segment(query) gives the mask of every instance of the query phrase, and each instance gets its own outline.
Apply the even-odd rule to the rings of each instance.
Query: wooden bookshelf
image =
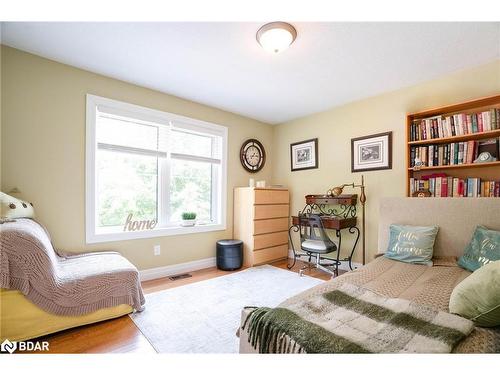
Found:
[[[440,145],[452,143],[483,140],[500,137],[500,129],[473,133],[469,134],[430,139],[411,141],[411,128],[414,121],[439,116],[443,117],[461,113],[469,114],[482,112],[494,108],[500,108],[500,95],[487,97],[437,108],[430,109],[407,115],[406,128],[406,158],[407,172],[406,176],[407,196],[410,196],[410,178],[417,178],[430,173],[446,173],[450,176],[457,176],[461,178],[470,177],[495,180],[500,180],[500,157],[499,161],[483,163],[431,166],[423,166],[416,168],[411,168],[411,148],[415,146]]]

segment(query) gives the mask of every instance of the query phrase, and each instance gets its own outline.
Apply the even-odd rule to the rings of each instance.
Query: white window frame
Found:
[[[86,217],[86,240],[88,244],[105,242],[157,237],[226,230],[227,210],[227,146],[228,132],[227,127],[166,112],[93,95],[87,93],[86,98],[86,199],[85,203]],[[218,220],[214,223],[196,225],[192,227],[183,227],[179,225],[164,227],[157,227],[151,230],[124,232],[112,232],[100,233],[96,231],[97,215],[97,195],[96,162],[97,145],[96,132],[96,122],[98,108],[105,108],[106,112],[112,113],[123,116],[129,116],[135,119],[173,126],[169,124],[183,124],[177,128],[213,134],[222,137],[221,148],[220,177],[213,172],[212,177],[219,181],[220,201],[218,191],[212,191],[212,207],[216,210],[215,215]],[[196,160],[198,157],[177,154],[173,154],[167,151],[167,158],[173,158]],[[161,200],[162,197],[168,197],[167,193],[163,195],[159,190],[158,195],[158,204],[164,205],[169,203]],[[167,176],[168,170],[158,170],[159,176]],[[159,187],[165,186],[164,181],[159,183]],[[202,157],[198,159],[208,159]],[[165,164],[170,166],[170,162]]]

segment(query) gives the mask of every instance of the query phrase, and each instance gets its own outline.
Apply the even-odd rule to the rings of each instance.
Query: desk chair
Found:
[[[319,269],[334,276],[338,276],[338,269],[339,261],[322,257],[321,255],[327,254],[338,251],[337,245],[330,239],[325,230],[320,216],[315,214],[309,214],[307,215],[299,215],[299,227],[301,246],[301,250],[305,252],[309,257],[309,264],[314,256],[314,266]],[[302,275],[305,266],[298,272]],[[335,267],[333,271],[326,267],[331,267]],[[326,259],[330,262],[325,262]]]

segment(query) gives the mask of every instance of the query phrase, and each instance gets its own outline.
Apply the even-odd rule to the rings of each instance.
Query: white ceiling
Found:
[[[455,71],[482,64],[500,58],[500,23],[294,23],[299,36],[289,49],[278,55],[269,54],[256,43],[255,34],[261,24],[257,23],[42,23],[2,23],[2,43],[67,64],[219,108],[273,124],[280,123],[352,101],[418,83]]]

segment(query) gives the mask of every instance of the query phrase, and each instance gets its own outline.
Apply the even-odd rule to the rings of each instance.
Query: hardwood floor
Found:
[[[79,327],[43,337],[32,341],[49,341],[50,353],[155,353],[154,349],[128,316],[123,316],[112,320]],[[159,279],[148,281],[142,283],[143,289],[146,294],[180,286],[225,275],[239,271],[221,271],[214,267],[192,272],[192,277],[173,281],[168,278]],[[304,270],[304,274],[328,281],[331,277],[325,273],[314,268]],[[286,269],[287,261],[281,260],[270,264],[280,268]],[[292,270],[296,272],[305,264],[298,261]]]

